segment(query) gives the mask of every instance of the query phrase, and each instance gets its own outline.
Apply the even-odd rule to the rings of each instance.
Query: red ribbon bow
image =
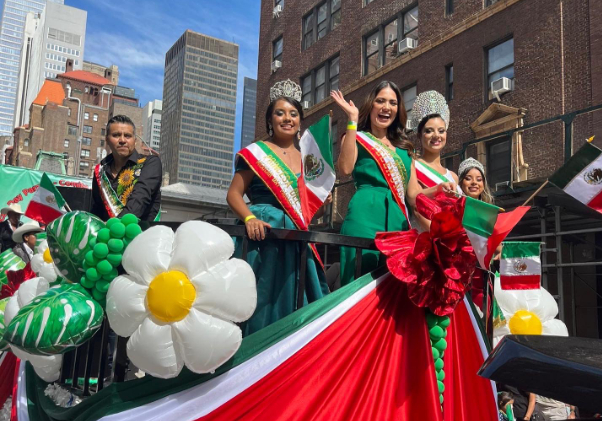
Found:
[[[31,268],[30,263],[26,263],[28,264],[23,269],[15,271],[9,270],[5,272],[7,276],[8,280],[7,284],[3,285],[0,290],[0,299],[13,296],[16,292],[22,283],[37,276],[34,273]]]

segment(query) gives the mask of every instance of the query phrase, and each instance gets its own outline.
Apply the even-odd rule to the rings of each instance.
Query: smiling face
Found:
[[[484,178],[479,169],[473,168],[466,173],[466,175],[460,181],[460,186],[463,192],[468,196],[474,199],[479,199],[484,190]]]
[[[447,131],[444,120],[439,117],[433,117],[426,122],[420,134],[421,143],[423,150],[433,153],[440,153],[446,144]]]
[[[294,138],[297,133],[300,129],[300,115],[296,107],[285,100],[279,99],[281,100],[276,101],[271,117],[271,124],[274,132],[273,137],[280,139]]]
[[[386,87],[381,90],[378,93],[372,104],[372,108],[370,114],[370,121],[372,129],[376,128],[385,129],[385,130],[392,124],[396,117],[398,112],[398,100],[394,90],[389,87]]]

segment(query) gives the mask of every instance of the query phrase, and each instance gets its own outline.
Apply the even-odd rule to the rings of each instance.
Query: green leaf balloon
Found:
[[[104,313],[100,306],[80,284],[63,284],[50,289],[19,310],[17,314],[6,328],[3,338],[12,345],[32,354],[41,355],[64,353],[87,341],[101,327]]]
[[[7,348],[8,344],[2,337],[5,331],[6,325],[5,327],[4,318],[4,313],[6,305],[11,297],[7,297],[1,300],[0,301],[0,351],[5,350],[3,349]]]
[[[89,245],[89,240],[96,237],[99,230],[104,228],[105,224],[100,219],[93,215],[82,211],[70,212],[53,221],[46,229],[49,248],[54,263],[60,271],[63,277],[69,281],[75,283],[79,282],[84,272],[83,265],[86,253],[92,248]]]
[[[26,265],[23,260],[12,251],[12,249],[8,249],[0,254],[0,286],[7,284],[8,280],[5,272],[8,270],[19,270],[23,269]]]

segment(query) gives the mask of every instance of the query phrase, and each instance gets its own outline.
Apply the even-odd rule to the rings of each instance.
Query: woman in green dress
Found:
[[[252,267],[256,276],[258,301],[255,313],[242,327],[245,336],[250,334],[292,313],[297,307],[300,245],[294,242],[288,241],[265,240],[265,231],[270,228],[278,228],[308,230],[307,225],[302,216],[297,187],[297,179],[301,171],[301,155],[294,142],[299,136],[303,111],[300,103],[301,91],[298,85],[288,80],[277,84],[269,91],[271,101],[266,113],[266,128],[270,136],[268,141],[258,141],[240,151],[237,155],[235,173],[227,195],[228,204],[245,225],[249,241],[247,260]],[[314,247],[308,247],[304,304],[317,300],[328,293],[323,268]],[[235,256],[242,256],[242,243],[237,242]],[[243,197],[246,193],[252,204],[247,205]]]
[[[338,170],[341,175],[353,175],[356,191],[348,206],[347,214],[341,229],[341,234],[373,239],[377,232],[394,231],[404,231],[410,229],[409,216],[415,205],[415,198],[421,192],[431,196],[440,191],[451,191],[455,188],[453,183],[443,183],[437,186],[423,191],[417,183],[413,161],[414,145],[402,134],[408,117],[399,88],[393,82],[383,81],[372,90],[360,111],[352,101],[347,102],[340,91],[331,91],[331,96],[347,115],[349,121],[346,134],[342,142],[338,162]],[[341,285],[349,284],[355,277],[355,249],[341,247]],[[385,258],[377,251],[363,250],[362,255],[361,273],[365,274],[384,264]],[[417,214],[418,223],[426,224],[426,220]]]

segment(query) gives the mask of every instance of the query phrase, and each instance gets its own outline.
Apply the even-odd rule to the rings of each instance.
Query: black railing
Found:
[[[123,382],[131,378],[128,374],[129,362],[126,352],[127,338],[117,336],[110,328],[106,316],[101,328],[86,344],[64,354],[59,381],[64,387],[68,387],[73,393],[85,396],[98,392],[105,386],[105,378],[112,382]],[[330,246],[344,246],[356,249],[355,278],[359,277],[361,273],[361,252],[365,249],[376,250],[374,240],[323,232],[303,231],[283,229],[270,229],[266,234],[266,240],[294,241],[300,244],[299,265],[299,278],[297,294],[297,309],[303,306],[303,300],[305,293],[307,256],[309,243],[317,243]],[[244,225],[214,224],[233,237],[241,239],[242,243],[242,259],[246,260],[249,247],[249,242]],[[168,226],[175,230],[179,227],[180,223],[174,222],[160,222],[156,224]],[[143,229],[155,224],[143,224]]]

